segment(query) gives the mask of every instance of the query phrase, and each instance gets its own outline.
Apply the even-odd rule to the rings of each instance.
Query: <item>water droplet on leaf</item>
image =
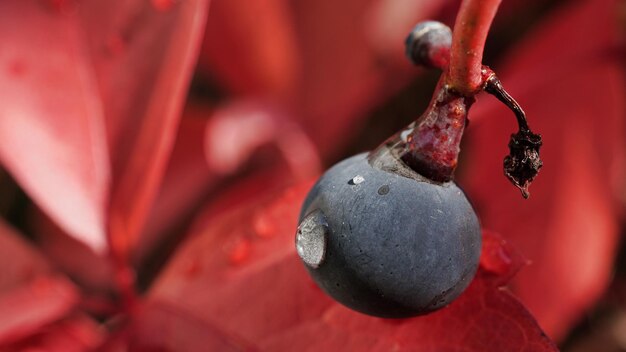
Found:
[[[238,239],[230,251],[228,256],[229,262],[233,265],[239,265],[246,261],[249,258],[251,250],[251,244],[250,240],[246,239]]]
[[[262,238],[270,238],[274,236],[277,232],[276,226],[273,223],[273,217],[265,210],[255,215],[252,226],[256,235]]]
[[[499,237],[487,234],[483,236],[483,245],[480,263],[481,268],[486,271],[500,276],[508,275],[513,270],[514,260],[506,245],[505,241]]]

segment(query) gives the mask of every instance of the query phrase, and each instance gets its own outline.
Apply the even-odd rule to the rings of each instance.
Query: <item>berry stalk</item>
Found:
[[[385,143],[385,148],[417,173],[435,182],[447,182],[452,180],[457,165],[461,141],[467,119],[467,115],[476,95],[483,90],[487,78],[483,72],[482,57],[487,34],[501,0],[464,0],[459,11],[453,33],[444,25],[430,20],[419,24],[413,29],[406,42],[406,54],[414,64],[442,69],[442,76],[428,108],[417,121]],[[369,159],[376,164],[375,156]],[[375,151],[374,156],[382,154]]]
[[[487,35],[498,8],[501,0],[463,0],[453,30],[450,57],[446,81],[449,87],[463,95],[470,96],[474,95],[480,91],[483,84],[482,67],[482,58]]]
[[[371,165],[380,169],[410,177],[417,175],[439,183],[452,181],[457,164],[461,141],[467,121],[468,112],[478,93],[484,91],[494,96],[513,111],[517,119],[519,131],[511,136],[509,145],[510,153],[504,160],[504,174],[521,192],[525,199],[529,197],[528,187],[538,173],[543,164],[539,156],[539,150],[542,145],[541,136],[532,132],[529,127],[523,110],[512,96],[508,94],[495,74],[489,67],[482,65],[483,51],[489,29],[501,0],[463,0],[453,33],[445,24],[434,21],[428,21],[417,24],[406,39],[406,55],[415,65],[442,70],[442,75],[427,109],[416,121],[389,139],[370,154],[369,159]],[[402,171],[399,163],[408,167],[414,173]]]

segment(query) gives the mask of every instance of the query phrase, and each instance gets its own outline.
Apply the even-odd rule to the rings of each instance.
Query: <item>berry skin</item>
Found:
[[[395,172],[384,171],[371,165],[365,153],[345,160],[329,169],[314,186],[304,202],[296,237],[296,248],[311,276],[325,292],[344,305],[366,314],[389,318],[403,318],[427,313],[449,304],[468,286],[477,269],[481,246],[481,231],[475,212],[463,193],[454,182],[437,183],[421,176],[390,155],[383,156],[387,165],[396,164]]]
[[[405,41],[405,53],[407,57],[413,64],[431,68],[443,68],[448,65],[452,38],[452,31],[448,26],[436,21],[425,21],[417,24],[409,34]]]

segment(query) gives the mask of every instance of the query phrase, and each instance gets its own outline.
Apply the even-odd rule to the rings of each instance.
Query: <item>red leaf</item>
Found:
[[[92,351],[97,349],[101,344],[104,338],[104,333],[98,324],[89,318],[84,316],[77,315],[44,327],[36,334],[11,345],[6,348],[6,351],[30,351],[65,352],[73,352]]]
[[[196,103],[192,103],[187,106],[181,122],[173,151],[169,161],[163,181],[156,199],[152,207],[146,224],[134,249],[133,255],[135,263],[140,263],[156,249],[175,226],[181,226],[180,222],[185,220],[193,210],[201,205],[202,200],[211,189],[215,188],[220,179],[208,166],[203,152],[206,121],[212,113],[212,109],[207,106]]]
[[[259,101],[249,100],[241,100],[216,110],[207,124],[205,140],[205,154],[210,167],[216,172],[224,174],[231,174],[243,167],[260,147],[272,145],[279,151],[280,155],[286,162],[297,179],[306,179],[319,173],[320,163],[316,149],[307,136],[296,123],[290,121],[289,115],[277,106]]]
[[[512,54],[509,68],[501,75],[504,85],[520,102],[528,114],[530,125],[543,136],[542,154],[544,166],[531,190],[531,200],[524,201],[517,190],[502,177],[502,157],[507,154],[508,135],[514,131],[513,115],[492,98],[482,98],[470,115],[471,120],[469,153],[476,157],[466,160],[466,182],[470,197],[478,207],[483,225],[504,234],[533,263],[514,280],[513,287],[549,334],[557,339],[562,338],[585,310],[593,304],[605,288],[610,278],[618,233],[616,197],[623,181],[624,99],[624,82],[619,60],[613,56],[615,30],[610,19],[616,4],[612,1],[586,1],[568,5],[559,11]]]
[[[190,313],[181,311],[177,308],[158,302],[153,302],[142,308],[137,318],[130,323],[119,335],[108,341],[102,351],[118,351],[122,350],[137,351],[184,351],[188,352],[215,351],[250,351],[254,349],[235,335],[225,333],[215,326],[202,320]]]
[[[161,179],[172,145],[203,28],[208,0],[198,0],[175,3],[167,9],[141,0],[122,2],[83,1],[78,4],[66,2],[61,7],[47,6],[31,1],[4,1],[0,10],[3,17],[0,32],[8,48],[0,58],[3,84],[0,88],[7,101],[0,110],[0,132],[3,142],[0,148],[0,158],[41,207],[70,234],[100,253],[107,247],[104,224],[108,221],[118,247],[128,247],[138,234]],[[110,213],[106,213],[110,196],[112,204]],[[30,25],[23,30],[17,30],[25,22]],[[46,52],[46,59],[42,60],[42,52]]]
[[[12,0],[0,2],[0,37],[5,48],[0,55],[0,94],[4,101],[0,108],[0,160],[36,202],[66,230],[95,249],[102,250],[106,244],[104,234],[104,210],[108,191],[109,169],[102,106],[98,96],[96,83],[88,65],[75,17],[64,15],[36,1],[20,1]]]
[[[492,264],[488,269],[484,269],[466,293],[450,307],[430,316],[404,320],[387,320],[368,317],[343,308],[326,296],[310,279],[295,252],[293,237],[300,204],[311,184],[307,183],[290,189],[273,199],[259,198],[258,202],[210,217],[203,216],[194,228],[193,234],[177,254],[149,293],[149,301],[166,304],[183,316],[191,316],[220,330],[220,336],[238,336],[231,343],[244,342],[262,350],[326,350],[349,349],[388,350],[400,347],[407,349],[489,351],[512,350],[555,351],[554,347],[524,308],[512,296],[498,288],[503,278],[512,275],[523,263],[521,257],[509,247],[495,248],[502,240],[487,232],[485,236],[492,249],[485,254],[484,261]],[[163,331],[181,328],[163,323],[155,325]]]
[[[533,318],[519,302],[504,289],[499,286],[517,272],[524,262],[520,255],[497,235],[486,231],[483,236],[484,244],[479,273],[470,286],[460,297],[448,307],[426,316],[412,319],[393,320],[368,317],[354,312],[338,304],[333,304],[319,320],[297,325],[264,340],[260,346],[262,350],[300,350],[305,351],[334,350],[345,345],[354,350],[382,351],[397,350],[447,351],[556,351],[556,347],[543,333]],[[497,272],[493,271],[494,266],[498,268]]]
[[[43,326],[63,318],[76,306],[79,297],[75,287],[68,281],[60,277],[46,277],[42,276],[23,286],[0,295],[0,310],[3,314],[0,318],[0,344],[14,341],[34,333]]]
[[[412,69],[408,61],[402,61],[402,68],[396,62],[389,60],[388,56],[402,55],[403,49],[397,55],[384,50],[396,50],[401,47],[408,32],[414,24],[402,21],[407,26],[404,30],[393,28],[377,34],[392,42],[395,49],[387,49],[389,44],[381,44],[380,40],[371,33],[387,25],[377,16],[376,11],[383,8],[390,13],[397,11],[392,5],[387,5],[380,1],[370,1],[355,0],[336,2],[313,1],[306,0],[294,2],[293,10],[298,26],[298,38],[302,54],[302,70],[297,92],[297,115],[324,156],[341,148],[361,130],[360,121],[367,116],[367,112],[403,87],[417,71]],[[415,17],[432,17],[436,8],[435,4],[415,13]],[[445,3],[441,1],[432,1],[440,6]]]
[[[314,146],[297,124],[289,120],[288,115],[273,104],[252,100],[238,100],[217,109],[213,109],[206,105],[197,103],[188,104],[163,185],[150,215],[150,219],[135,251],[135,256],[138,261],[147,256],[170,233],[173,226],[178,225],[194,209],[198,208],[206,195],[211,191],[215,192],[237,172],[253,170],[256,174],[269,172],[276,176],[282,172],[282,176],[276,177],[270,184],[285,184],[294,179],[306,179],[318,173],[320,162]],[[278,164],[286,166],[287,170],[274,168]],[[269,148],[271,153],[262,153]]]
[[[145,221],[162,179],[174,142],[188,85],[198,52],[209,0],[174,2],[171,7],[153,6],[149,2],[137,0],[120,3],[93,1],[81,5],[81,14],[89,41],[91,54],[104,105],[113,170],[113,189],[109,219],[109,229],[115,246],[124,251],[133,246]]]
[[[433,0],[427,5],[415,5],[404,1],[398,6],[380,0],[360,1],[347,1],[328,3],[307,0],[290,3],[284,0],[262,1],[252,0],[243,6],[224,0],[213,3],[199,67],[210,73],[236,95],[270,97],[295,111],[294,117],[301,121],[324,154],[337,149],[342,142],[350,139],[360,128],[354,127],[367,111],[406,83],[414,71],[406,61],[402,60],[402,70],[396,63],[403,52],[402,46],[405,36],[418,19],[431,16],[446,2]],[[403,15],[401,21],[396,20],[399,14]],[[396,62],[387,59],[394,56]]]
[[[268,210],[280,218],[278,222],[272,216],[272,223],[276,226],[270,235],[263,231],[255,232],[254,220],[262,210],[251,206],[238,207],[228,213],[209,218],[202,218],[192,238],[186,243],[183,251],[179,251],[174,262],[154,285],[151,294],[152,299],[166,302],[180,309],[182,303],[186,311],[194,312],[204,320],[252,341],[256,341],[265,335],[277,332],[299,322],[318,316],[331,303],[310,281],[302,265],[291,265],[294,246],[291,240],[285,241],[285,234],[289,237],[296,225],[295,218],[296,206],[310,185],[306,184],[285,194],[268,206]],[[247,256],[238,256],[242,242],[250,246]],[[275,299],[283,301],[281,311],[276,311]],[[180,295],[186,295],[185,302],[177,302]],[[207,247],[212,251],[212,255],[206,256]],[[267,319],[261,326],[258,319]],[[266,274],[275,277],[268,281]],[[208,222],[213,225],[209,227],[202,226]]]
[[[33,207],[29,213],[28,221],[37,239],[38,247],[54,265],[58,269],[78,283],[85,289],[93,291],[112,292],[114,284],[112,266],[107,257],[102,256],[91,248],[66,233],[48,217],[44,213]]]
[[[49,330],[48,326],[66,317],[77,306],[79,297],[76,287],[69,281],[53,273],[49,264],[32,248],[19,237],[16,233],[0,220],[0,267],[4,269],[0,273],[0,336],[0,346],[26,339],[30,341],[33,335],[40,334]],[[7,350],[24,350],[24,348],[10,347]],[[67,348],[63,351],[72,351]],[[0,347],[4,351],[4,347]]]
[[[341,141],[348,141],[358,129],[354,126],[359,116],[385,97],[377,95],[383,84],[384,74],[374,65],[375,57],[372,53],[364,31],[366,27],[367,11],[373,1],[346,1],[336,2],[300,1],[294,4],[294,12],[298,25],[298,40],[301,44],[302,64],[301,83],[298,88],[298,111],[316,143],[324,155],[340,147]]]
[[[31,281],[40,275],[45,275],[51,272],[51,268],[44,258],[32,248],[7,225],[0,219],[0,269],[0,294],[7,292]]]
[[[297,44],[294,31],[294,23],[291,15],[289,2],[284,0],[248,0],[244,7],[241,3],[225,0],[214,1],[207,27],[199,67],[209,72],[234,93],[245,95],[267,95],[284,99],[291,96],[296,79],[299,61]]]
[[[395,350],[444,351],[557,351],[556,346],[545,336],[532,317],[518,301],[505,290],[496,289],[478,277],[461,297],[443,310],[423,317],[401,320],[388,320],[363,316],[337,304],[328,309],[320,320],[299,325],[284,331],[267,339],[260,345],[262,350],[284,351],[291,350],[305,351],[336,350],[344,347],[353,350],[384,351]]]

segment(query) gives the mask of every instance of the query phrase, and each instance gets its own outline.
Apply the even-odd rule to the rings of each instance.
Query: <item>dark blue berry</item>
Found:
[[[421,176],[398,160],[393,160],[391,155],[385,155],[385,170],[395,163],[392,173],[375,166],[381,163],[370,163],[365,153],[340,162],[325,173],[311,190],[304,203],[296,236],[297,251],[314,280],[327,293],[342,304],[366,314],[391,318],[402,318],[427,313],[447,305],[467,287],[477,269],[481,246],[481,231],[475,212],[463,193],[454,182],[437,183]]]
[[[437,21],[425,21],[417,24],[410,33],[405,41],[405,45],[406,55],[414,64],[432,68],[443,68],[449,63],[449,55],[452,39],[452,33],[449,27]]]

